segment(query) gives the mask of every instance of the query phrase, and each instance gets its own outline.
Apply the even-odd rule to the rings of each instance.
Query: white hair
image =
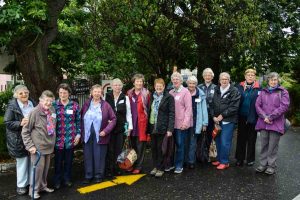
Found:
[[[214,73],[212,69],[211,68],[207,68],[203,70],[202,76],[204,76],[204,75],[209,73],[213,76],[211,77],[214,77]]]
[[[221,79],[221,77],[225,77],[228,78],[229,82],[230,80],[230,74],[226,72],[222,72],[221,74],[220,72],[219,79],[220,81]]]
[[[13,93],[13,97],[16,98],[17,98],[17,95],[18,91],[23,90],[24,91],[28,91],[29,92],[28,88],[24,85],[18,85],[14,88]]]
[[[276,78],[277,78],[279,83],[280,83],[281,79],[280,81],[280,75],[276,72],[270,72],[267,76],[268,83],[271,79]]]
[[[181,79],[179,80],[183,81],[183,77],[182,76],[179,72],[175,72],[171,75],[171,79],[172,81],[175,77]]]
[[[187,80],[187,83],[191,82],[195,82],[197,86],[198,82],[198,78],[197,80],[196,76],[192,75],[193,76],[189,76]]]
[[[120,84],[123,88],[123,83],[122,82],[119,78],[116,78],[112,80],[112,85],[116,84]]]

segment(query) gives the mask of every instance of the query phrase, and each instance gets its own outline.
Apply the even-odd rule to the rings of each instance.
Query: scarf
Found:
[[[244,86],[244,91],[248,89],[252,89],[254,85],[254,82],[250,84],[245,81]]]
[[[40,107],[43,113],[46,114],[47,120],[47,131],[48,135],[52,136],[55,135],[55,131],[56,125],[54,118],[52,117],[52,113],[49,109],[47,110],[42,107],[42,105],[40,105]]]
[[[280,86],[278,85],[274,86],[276,87],[272,87],[268,85],[268,86],[267,90],[271,93],[272,93]]]
[[[148,102],[149,104],[148,99],[149,92],[146,88],[142,88],[141,92],[140,92],[142,99],[143,106],[145,115],[148,117]],[[127,92],[129,98],[131,99],[133,97],[134,89],[135,88],[133,88],[129,90],[128,93]]]
[[[163,94],[162,94],[158,96],[156,92],[153,94],[154,101],[153,99],[153,106],[154,116],[155,124],[156,124],[158,112],[158,109],[161,101],[163,97]]]

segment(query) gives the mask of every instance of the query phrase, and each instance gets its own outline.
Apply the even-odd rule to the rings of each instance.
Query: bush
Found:
[[[6,136],[5,129],[5,124],[3,122],[3,116],[1,116],[0,119],[0,155],[3,154],[7,154]]]
[[[12,89],[10,88],[5,91],[3,92],[0,92],[0,116],[3,116],[5,112],[6,108],[7,105],[10,99],[12,98],[13,94]]]

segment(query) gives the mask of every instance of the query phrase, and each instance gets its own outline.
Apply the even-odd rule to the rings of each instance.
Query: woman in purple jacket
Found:
[[[90,183],[92,179],[96,183],[101,183],[104,175],[105,163],[105,158],[107,153],[108,143],[110,139],[110,133],[116,125],[116,117],[112,108],[107,102],[102,99],[102,94],[103,90],[101,85],[95,84],[91,89],[91,97],[84,104],[81,111],[81,133],[84,146],[83,147],[84,155],[85,177],[83,183],[86,184]]]
[[[272,72],[268,75],[267,80],[268,84],[267,87],[263,89],[257,99],[256,104],[256,110],[259,117],[255,129],[260,132],[261,147],[260,158],[260,165],[256,169],[257,172],[264,173],[271,175],[275,173],[277,155],[279,144],[280,136],[284,134],[284,127],[285,119],[284,114],[288,109],[290,102],[288,91],[280,85],[279,73]]]

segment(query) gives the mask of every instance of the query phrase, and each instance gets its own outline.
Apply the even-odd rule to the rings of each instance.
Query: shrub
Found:
[[[6,138],[5,129],[5,124],[3,122],[3,116],[0,116],[0,154],[7,154]]]
[[[5,112],[6,108],[7,105],[10,99],[12,98],[13,94],[12,89],[10,88],[5,91],[3,92],[0,92],[0,116],[3,116]]]

